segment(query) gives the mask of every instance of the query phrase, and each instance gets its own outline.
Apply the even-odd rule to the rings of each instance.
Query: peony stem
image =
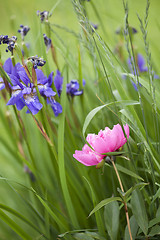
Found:
[[[130,237],[130,240],[133,240],[131,232],[131,229],[129,219],[128,210],[126,202],[124,200],[124,205],[126,217],[128,228],[129,233]],[[117,176],[120,186],[122,192],[124,192],[124,189],[119,175],[118,171],[114,162],[113,158],[111,158],[112,164]]]

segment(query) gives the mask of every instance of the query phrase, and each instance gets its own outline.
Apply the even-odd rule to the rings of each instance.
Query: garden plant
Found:
[[[16,240],[20,239],[31,240],[45,239],[50,240],[58,239],[109,240],[160,239],[160,99],[159,42],[155,41],[160,33],[160,24],[157,16],[150,15],[160,4],[155,0],[132,1],[82,0],[60,0],[58,1],[42,1],[33,8],[34,1],[28,1],[28,7],[22,11],[28,11],[27,17],[23,18],[20,11],[16,10],[16,16],[8,16],[12,9],[5,2],[1,5],[7,8],[8,13],[5,27],[0,34],[0,163],[0,240]],[[110,11],[116,7],[115,19]],[[19,1],[12,1],[21,9]],[[136,9],[131,8],[135,3]],[[70,24],[66,23],[70,18]]]

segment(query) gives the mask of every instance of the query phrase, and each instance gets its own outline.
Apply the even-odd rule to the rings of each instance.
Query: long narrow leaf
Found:
[[[66,99],[66,95],[65,88],[66,80],[63,84],[63,89],[61,99],[61,104],[63,109],[63,113],[62,111],[59,121],[58,134],[58,155],[59,171],[61,184],[64,197],[69,215],[71,219],[73,226],[77,227],[79,226],[75,212],[74,207],[73,209],[72,201],[68,188],[67,182],[65,169],[64,152],[64,133],[65,117]]]
[[[3,209],[17,217],[23,221],[30,226],[39,233],[43,235],[44,237],[44,234],[33,224],[31,223],[33,222],[31,222],[21,214],[16,211],[13,209],[3,204],[0,204],[0,208]]]
[[[118,106],[121,106],[122,104],[123,107],[129,105],[136,105],[140,103],[136,101],[118,101],[116,102],[111,102],[101,106],[97,107],[91,111],[89,113],[86,118],[84,123],[82,132],[84,137],[85,137],[85,133],[88,126],[93,118],[99,111],[105,107],[108,107],[115,104]]]
[[[90,212],[89,217],[94,213],[96,212],[103,207],[108,204],[114,201],[118,201],[122,202],[122,199],[119,197],[110,197],[112,198],[108,198],[103,200]]]
[[[120,166],[122,165],[116,164],[116,166],[118,170],[119,171],[124,173],[128,175],[138,179],[144,181],[144,179],[133,172],[124,167]]]
[[[95,215],[97,223],[98,229],[101,235],[104,236],[106,235],[105,232],[104,224],[102,220],[102,218],[99,212],[95,211]],[[94,206],[95,206],[97,201],[96,196],[92,187],[89,181],[84,177],[84,178],[88,184],[91,191],[93,202]],[[88,215],[91,216],[91,213]]]
[[[1,210],[0,211],[0,218],[14,230],[18,235],[22,237],[22,239],[27,240],[32,240],[32,237],[27,234],[23,229],[10,218]]]
[[[145,235],[147,235],[148,229],[148,219],[147,215],[144,201],[141,194],[139,190],[135,189],[137,190],[134,190],[132,194],[131,201],[132,211],[137,222],[139,226]]]

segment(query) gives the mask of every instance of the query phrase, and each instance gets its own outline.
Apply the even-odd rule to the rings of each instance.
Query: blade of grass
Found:
[[[27,240],[32,240],[32,237],[26,233],[23,229],[10,218],[0,209],[0,218],[14,230],[18,235],[22,237],[22,239]]]
[[[51,209],[48,205],[45,200],[44,200],[38,195],[34,189],[32,189],[36,195],[40,202],[41,202],[45,209],[50,215],[53,219],[58,225],[61,231],[66,231],[67,229],[67,227],[61,222],[57,216]]]
[[[65,92],[66,84],[66,80],[64,80],[68,78],[64,78],[63,88],[62,93],[61,99],[61,103],[63,110],[62,114],[60,116],[58,130],[58,155],[59,171],[60,179],[63,193],[67,208],[69,216],[70,216],[73,226],[77,228],[79,226],[76,214],[72,204],[72,202],[68,188],[66,177],[65,169],[64,152],[64,135],[65,117],[65,113],[66,107],[65,109],[66,103],[66,90]],[[68,76],[68,71],[67,74]]]
[[[41,234],[47,239],[48,238],[44,235],[45,234],[41,232],[37,227],[38,226],[36,226],[21,214],[16,211],[13,209],[5,205],[0,203],[0,208],[12,214],[20,219],[30,226],[36,231]]]
[[[95,211],[95,215],[98,229],[99,233],[103,236],[106,237],[105,228],[104,223],[102,219],[102,214],[101,216],[100,212]],[[84,177],[85,180],[89,186],[91,192],[93,204],[95,208],[96,207],[97,201],[97,199],[93,189],[89,181]],[[90,213],[89,217],[91,215]]]

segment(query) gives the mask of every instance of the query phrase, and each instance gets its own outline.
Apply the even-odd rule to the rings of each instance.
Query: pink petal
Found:
[[[101,157],[94,153],[92,153],[90,152],[89,154],[85,153],[82,151],[75,151],[75,154],[73,154],[73,157],[77,160],[83,164],[87,166],[97,165],[102,160],[103,156]]]
[[[127,141],[127,140],[119,123],[116,126],[115,124],[112,130],[107,127],[99,132],[98,135],[94,134],[88,134],[87,138],[86,139],[91,146],[94,150],[92,150],[86,143],[84,146],[81,151],[75,151],[75,154],[73,154],[73,157],[83,164],[87,166],[97,165],[97,164],[101,162],[104,157],[105,156],[100,154],[102,153],[113,152],[117,150],[124,145]],[[129,138],[129,127],[126,123],[126,125],[124,125],[124,128],[127,138]]]
[[[95,139],[95,137],[98,135],[94,134],[88,134],[86,138],[87,142],[93,147]]]
[[[110,143],[111,139],[109,135],[107,137],[107,142],[106,140],[106,139],[105,139],[98,137],[95,139],[94,146],[95,151],[99,153],[106,153],[112,151],[112,150],[111,146],[112,147]]]

